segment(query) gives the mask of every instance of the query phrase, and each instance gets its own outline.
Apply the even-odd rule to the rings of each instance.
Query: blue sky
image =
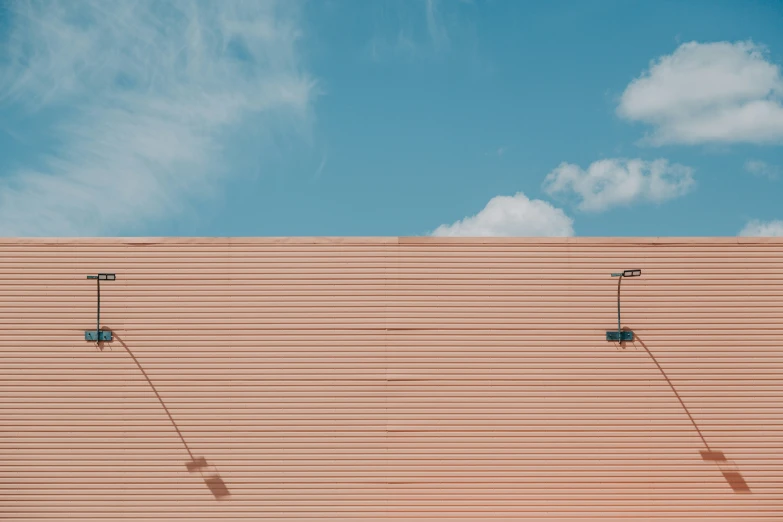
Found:
[[[0,0],[0,235],[11,236],[545,236],[783,236],[783,1],[674,1],[358,0],[171,2]]]

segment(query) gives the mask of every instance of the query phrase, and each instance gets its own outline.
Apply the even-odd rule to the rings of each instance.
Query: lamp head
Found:
[[[614,277],[637,277],[641,276],[641,269],[633,269],[629,270],[624,270],[623,272],[619,273],[612,273],[611,276]]]

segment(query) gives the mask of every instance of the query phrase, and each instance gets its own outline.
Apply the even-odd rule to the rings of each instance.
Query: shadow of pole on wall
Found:
[[[723,452],[711,449],[704,436],[677,390],[654,355],[644,342],[639,338],[638,333],[635,336],[635,341],[641,345],[653,361],[669,385],[694,427],[706,449],[700,451],[701,458],[707,462],[715,462],[718,466],[727,482],[735,493],[751,493],[750,489],[743,477],[736,467],[733,461],[729,461]]]
[[[129,355],[147,381],[167,415],[190,457],[190,461],[186,462],[186,470],[192,473],[196,471],[200,473],[206,485],[215,498],[219,500],[229,497],[230,493],[226,485],[215,468],[209,465],[204,457],[195,457],[165,403],[148,375],[131,350],[118,334],[110,328],[107,329],[112,332],[114,338],[118,341]],[[99,349],[103,350],[104,344],[103,340],[96,343]]]

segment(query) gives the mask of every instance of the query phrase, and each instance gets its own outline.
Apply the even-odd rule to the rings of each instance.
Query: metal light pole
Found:
[[[112,341],[112,335],[111,331],[100,331],[100,281],[112,281],[116,280],[116,274],[102,273],[97,275],[88,275],[86,279],[93,279],[97,281],[97,319],[95,331],[85,331],[85,340],[92,341]]]
[[[216,499],[222,499],[230,496],[230,492],[214,466],[209,464],[205,457],[195,457],[171,414],[158,391],[137,358],[119,335],[116,335],[117,340],[128,353],[147,381],[170,420],[185,448],[191,460],[186,463],[187,472],[200,472],[205,483]],[[100,330],[100,281],[116,281],[116,274],[102,273],[95,275],[88,275],[86,279],[94,279],[97,283],[97,321],[95,330],[85,331],[85,340],[94,341],[113,341],[113,335],[111,330]]]
[[[641,276],[641,269],[633,269],[631,270],[625,270],[620,273],[612,273],[611,277],[618,277],[617,299],[618,321],[618,326],[617,331],[606,331],[606,341],[615,341],[619,342],[628,341],[634,341],[633,331],[627,331],[623,332],[621,328],[621,307],[620,292],[622,279],[626,277],[637,277]]]

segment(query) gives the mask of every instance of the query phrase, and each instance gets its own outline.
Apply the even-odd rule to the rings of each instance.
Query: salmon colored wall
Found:
[[[175,238],[171,239],[0,239],[0,519],[27,521],[317,521],[432,520],[595,521],[783,521],[783,239],[719,238],[671,239],[457,239],[405,238],[279,239]],[[616,281],[609,272],[641,267],[643,276],[622,282],[623,326],[634,330],[640,339],[623,347],[605,340],[605,332],[616,327]],[[115,271],[118,281],[102,283],[102,325],[115,333],[113,343],[85,342],[83,332],[95,326],[96,284],[85,275]],[[723,453],[728,462],[703,461],[704,444]],[[189,471],[185,464],[203,456],[208,467]]]

